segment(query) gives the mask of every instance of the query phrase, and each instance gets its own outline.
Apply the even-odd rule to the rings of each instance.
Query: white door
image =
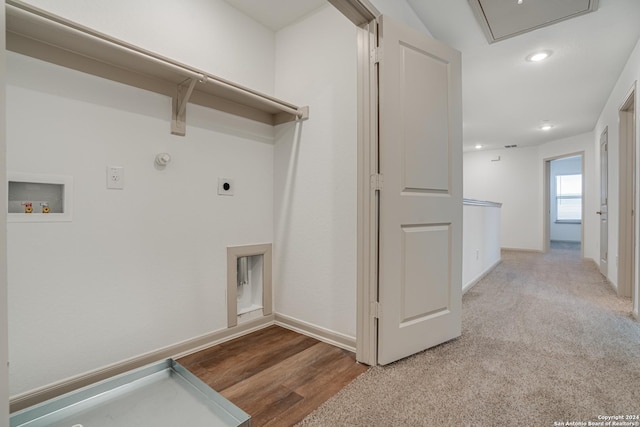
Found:
[[[461,335],[462,189],[461,54],[429,37],[382,17],[380,22],[379,107],[379,157],[382,186],[380,194],[378,363],[387,364]]]
[[[603,132],[600,139],[601,183],[600,210],[597,212],[600,216],[600,270],[603,275],[607,276],[608,268],[608,126]]]

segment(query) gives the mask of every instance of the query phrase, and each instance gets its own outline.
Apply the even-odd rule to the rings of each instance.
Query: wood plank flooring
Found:
[[[179,359],[179,363],[229,400],[252,416],[252,426],[291,426],[298,422],[366,370],[368,366],[357,363],[352,353],[278,326],[271,326],[250,334]]]

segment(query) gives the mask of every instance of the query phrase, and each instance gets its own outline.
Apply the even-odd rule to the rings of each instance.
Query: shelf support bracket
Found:
[[[190,97],[198,80],[195,78],[190,78],[178,85],[176,95],[172,101],[172,112],[171,133],[175,135],[184,136],[186,135],[186,107]],[[199,80],[204,82],[204,77]]]
[[[296,121],[304,121],[309,119],[309,106],[303,106],[305,107],[300,107],[298,111],[299,111],[297,117]]]

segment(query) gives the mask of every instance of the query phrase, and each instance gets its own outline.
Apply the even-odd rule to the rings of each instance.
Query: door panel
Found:
[[[379,158],[383,184],[380,194],[379,255],[379,282],[378,363],[386,364],[459,336],[461,331],[462,159],[461,84],[461,60],[458,52],[426,36],[395,23],[385,16],[381,18],[379,31],[382,59],[379,65],[379,106],[380,110]]]
[[[449,141],[448,118],[448,101],[447,84],[434,84],[434,82],[448,82],[448,64],[440,59],[430,56],[427,52],[417,51],[414,47],[400,44],[399,49],[402,56],[402,65],[400,79],[400,95],[403,138],[401,139],[404,150],[404,183],[405,191],[441,191],[448,192],[450,186],[448,173],[449,159],[448,144],[423,144],[426,140],[441,141]],[[423,76],[432,76],[429,80]]]
[[[404,270],[402,280],[402,287],[403,301],[401,320],[401,327],[407,323],[422,320],[428,316],[439,315],[448,310],[450,274],[450,268],[448,264],[450,257],[450,226],[431,225],[433,226],[402,226],[404,243],[403,258]],[[423,254],[430,254],[431,256],[425,258]]]

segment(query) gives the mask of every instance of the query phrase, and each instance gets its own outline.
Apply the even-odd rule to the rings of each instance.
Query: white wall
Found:
[[[463,257],[462,284],[463,292],[465,292],[494,267],[501,260],[501,225],[501,208],[496,206],[479,206],[464,204],[463,211]]]
[[[17,393],[226,327],[226,246],[271,242],[273,217],[273,145],[245,137],[245,131],[217,130],[214,124],[227,121],[225,115],[189,105],[187,137],[170,136],[167,114],[171,104],[164,97],[78,73],[11,53],[8,74],[8,171],[74,176],[74,220],[69,223],[9,223],[8,238],[11,394]],[[105,166],[124,165],[126,186],[123,191],[105,189]],[[217,177],[234,178],[236,194],[232,197],[217,196]],[[155,154],[166,151],[174,160],[163,172],[152,167]],[[269,136],[272,129],[264,125],[263,135]]]
[[[550,176],[549,207],[550,213],[549,218],[550,240],[554,241],[573,242],[581,242],[581,224],[577,224],[556,222],[557,214],[557,205],[556,201],[557,189],[557,176],[562,175],[582,175],[582,156],[574,156],[572,157],[558,159],[550,161]]]
[[[389,16],[396,21],[401,22],[416,30],[431,36],[431,33],[424,23],[420,20],[411,6],[406,0],[369,0],[378,10],[381,14]]]
[[[464,153],[464,197],[502,203],[502,247],[507,248],[541,251],[543,247],[543,194],[544,160],[584,151],[585,173],[585,184],[584,201],[586,214],[584,220],[585,234],[583,244],[585,257],[597,259],[596,243],[597,235],[595,212],[596,183],[592,133],[587,133],[537,146],[487,151],[470,151]]]
[[[8,368],[8,321],[7,310],[8,306],[7,295],[6,240],[6,227],[0,227],[0,426],[7,426],[9,417]],[[5,13],[4,8],[0,8],[0,107],[0,176],[6,176],[6,125],[5,116],[6,112],[5,91],[5,65],[6,61],[5,40]],[[3,184],[0,188],[0,224],[5,224],[7,208],[7,187]]]
[[[628,61],[610,95],[597,122],[594,133],[593,146],[597,154],[596,171],[596,176],[600,177],[599,144],[599,138],[604,129],[608,126],[609,151],[608,156],[609,183],[608,187],[609,203],[609,210],[608,247],[609,259],[608,278],[616,287],[618,274],[616,266],[618,255],[619,178],[618,174],[619,148],[619,110],[633,86],[640,78],[640,39],[630,56]],[[640,114],[638,114],[638,94],[636,90],[636,130],[640,129]],[[634,312],[637,317],[639,308],[640,292],[636,292],[636,297],[634,301]],[[640,227],[640,223],[636,222],[636,249],[638,246]],[[638,274],[640,274],[640,265],[636,264],[636,289],[638,289]],[[636,131],[636,147],[640,146],[640,132]],[[640,165],[640,150],[636,150],[636,163]],[[639,176],[636,175],[636,188],[640,188]],[[599,192],[600,187],[599,180],[595,183]],[[640,207],[640,204],[636,204],[636,213]]]
[[[542,226],[541,216],[542,208],[540,204],[541,176],[538,165],[538,147],[528,148],[506,149],[500,150],[464,152],[464,196],[468,198],[503,203],[501,215],[501,224],[502,247],[533,250],[540,250]]]
[[[8,232],[10,394],[15,395],[226,327],[226,246],[273,242],[273,128],[189,104],[187,115],[187,137],[170,136],[170,102],[168,98],[10,53],[7,94],[8,171],[74,176],[74,221],[67,223],[9,223]],[[120,28],[144,2],[127,2],[127,13],[97,9],[98,3],[50,2],[52,7],[65,8],[71,14],[81,10],[84,24],[94,19],[116,30],[134,31],[145,38],[150,20],[163,24],[163,32],[152,33],[170,46],[178,30],[166,31],[166,22],[135,12],[137,27]],[[238,63],[242,58],[215,54],[204,45],[198,51],[184,50],[185,63],[227,60],[246,77],[253,73],[258,86],[265,76],[273,80],[272,62],[256,64]],[[217,39],[233,39],[232,25],[241,33],[254,27],[255,45],[236,49],[259,56],[273,47],[274,35],[251,20],[241,23],[231,20]],[[205,7],[187,23],[192,26],[196,46],[217,28],[201,16],[213,13],[203,3],[188,3]],[[125,190],[105,190],[105,166],[116,165],[125,167]],[[218,197],[217,177],[234,178],[236,187],[234,197]],[[155,154],[168,151],[174,160],[163,172],[152,167]],[[166,2],[165,13],[176,12],[174,2]]]
[[[27,0],[25,2],[135,45],[218,76],[268,94],[273,94],[274,76],[274,33],[221,0],[190,0],[184,1],[162,0],[100,1],[70,0]]]
[[[356,337],[356,317],[357,126],[357,51],[355,26],[331,6],[326,6],[302,21],[278,32],[276,36],[276,96],[310,106],[310,118],[297,129],[280,130],[275,149],[275,205],[274,284],[276,312],[350,337]]]

